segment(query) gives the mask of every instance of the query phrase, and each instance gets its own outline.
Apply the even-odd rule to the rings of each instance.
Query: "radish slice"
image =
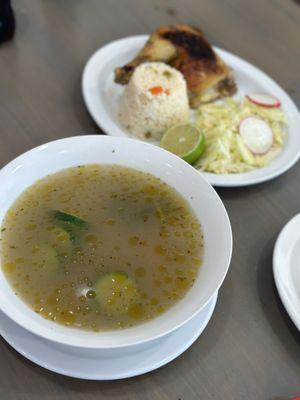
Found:
[[[275,97],[271,95],[263,93],[253,93],[245,96],[247,97],[246,98],[253,103],[260,106],[272,108],[276,108],[280,107],[281,104],[279,100]]]
[[[273,133],[270,127],[265,121],[260,118],[253,116],[246,118],[242,120],[239,126],[239,132],[245,144],[252,153],[260,155],[266,153],[271,147],[273,143]]]

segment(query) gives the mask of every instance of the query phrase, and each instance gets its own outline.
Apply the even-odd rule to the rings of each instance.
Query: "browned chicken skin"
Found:
[[[184,75],[187,84],[189,99],[191,107],[196,108],[202,103],[209,102],[222,97],[234,94],[236,91],[236,86],[230,70],[221,59],[214,51],[202,32],[198,29],[185,25],[174,25],[157,28],[153,33],[145,45],[133,60],[121,68],[115,68],[115,82],[123,84],[127,84],[135,68],[139,65],[144,62],[158,61],[165,62],[177,69]]]

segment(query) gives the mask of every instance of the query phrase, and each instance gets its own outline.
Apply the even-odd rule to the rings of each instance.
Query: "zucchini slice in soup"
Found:
[[[55,226],[48,230],[48,240],[50,245],[56,250],[59,255],[69,255],[73,250],[72,237],[70,232],[63,228],[61,227]]]
[[[95,286],[96,298],[100,305],[103,310],[107,313],[114,315],[118,315],[126,313],[131,305],[135,304],[139,301],[140,297],[139,292],[137,285],[133,280],[129,278],[127,274],[123,272],[112,272],[104,275],[99,279]]]
[[[56,220],[66,222],[78,227],[81,228],[87,227],[88,225],[86,221],[72,214],[66,213],[62,211],[58,210],[54,210],[53,213],[53,215]]]
[[[36,264],[42,271],[53,272],[57,271],[59,267],[59,263],[58,256],[56,250],[49,244],[45,243],[41,243],[39,244],[34,246],[32,252],[32,260],[33,264]]]

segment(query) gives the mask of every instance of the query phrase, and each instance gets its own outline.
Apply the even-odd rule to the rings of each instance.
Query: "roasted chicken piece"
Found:
[[[157,28],[154,32],[144,46],[133,60],[124,66],[115,69],[115,82],[122,84],[127,84],[135,68],[143,62],[159,61],[167,63],[181,72],[186,80],[188,91],[190,106],[195,109],[201,104],[234,94],[236,91],[236,85],[230,69],[214,51],[201,30],[187,25],[174,25]]]

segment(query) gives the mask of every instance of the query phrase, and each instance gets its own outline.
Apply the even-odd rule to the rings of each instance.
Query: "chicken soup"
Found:
[[[60,324],[87,330],[99,331],[130,327],[154,318],[168,310],[186,294],[196,279],[203,255],[203,237],[200,224],[186,200],[174,189],[156,177],[140,171],[115,165],[100,165],[92,164],[65,169],[41,179],[24,191],[7,212],[1,227],[1,263],[4,274],[14,291],[28,306],[45,318]]]

